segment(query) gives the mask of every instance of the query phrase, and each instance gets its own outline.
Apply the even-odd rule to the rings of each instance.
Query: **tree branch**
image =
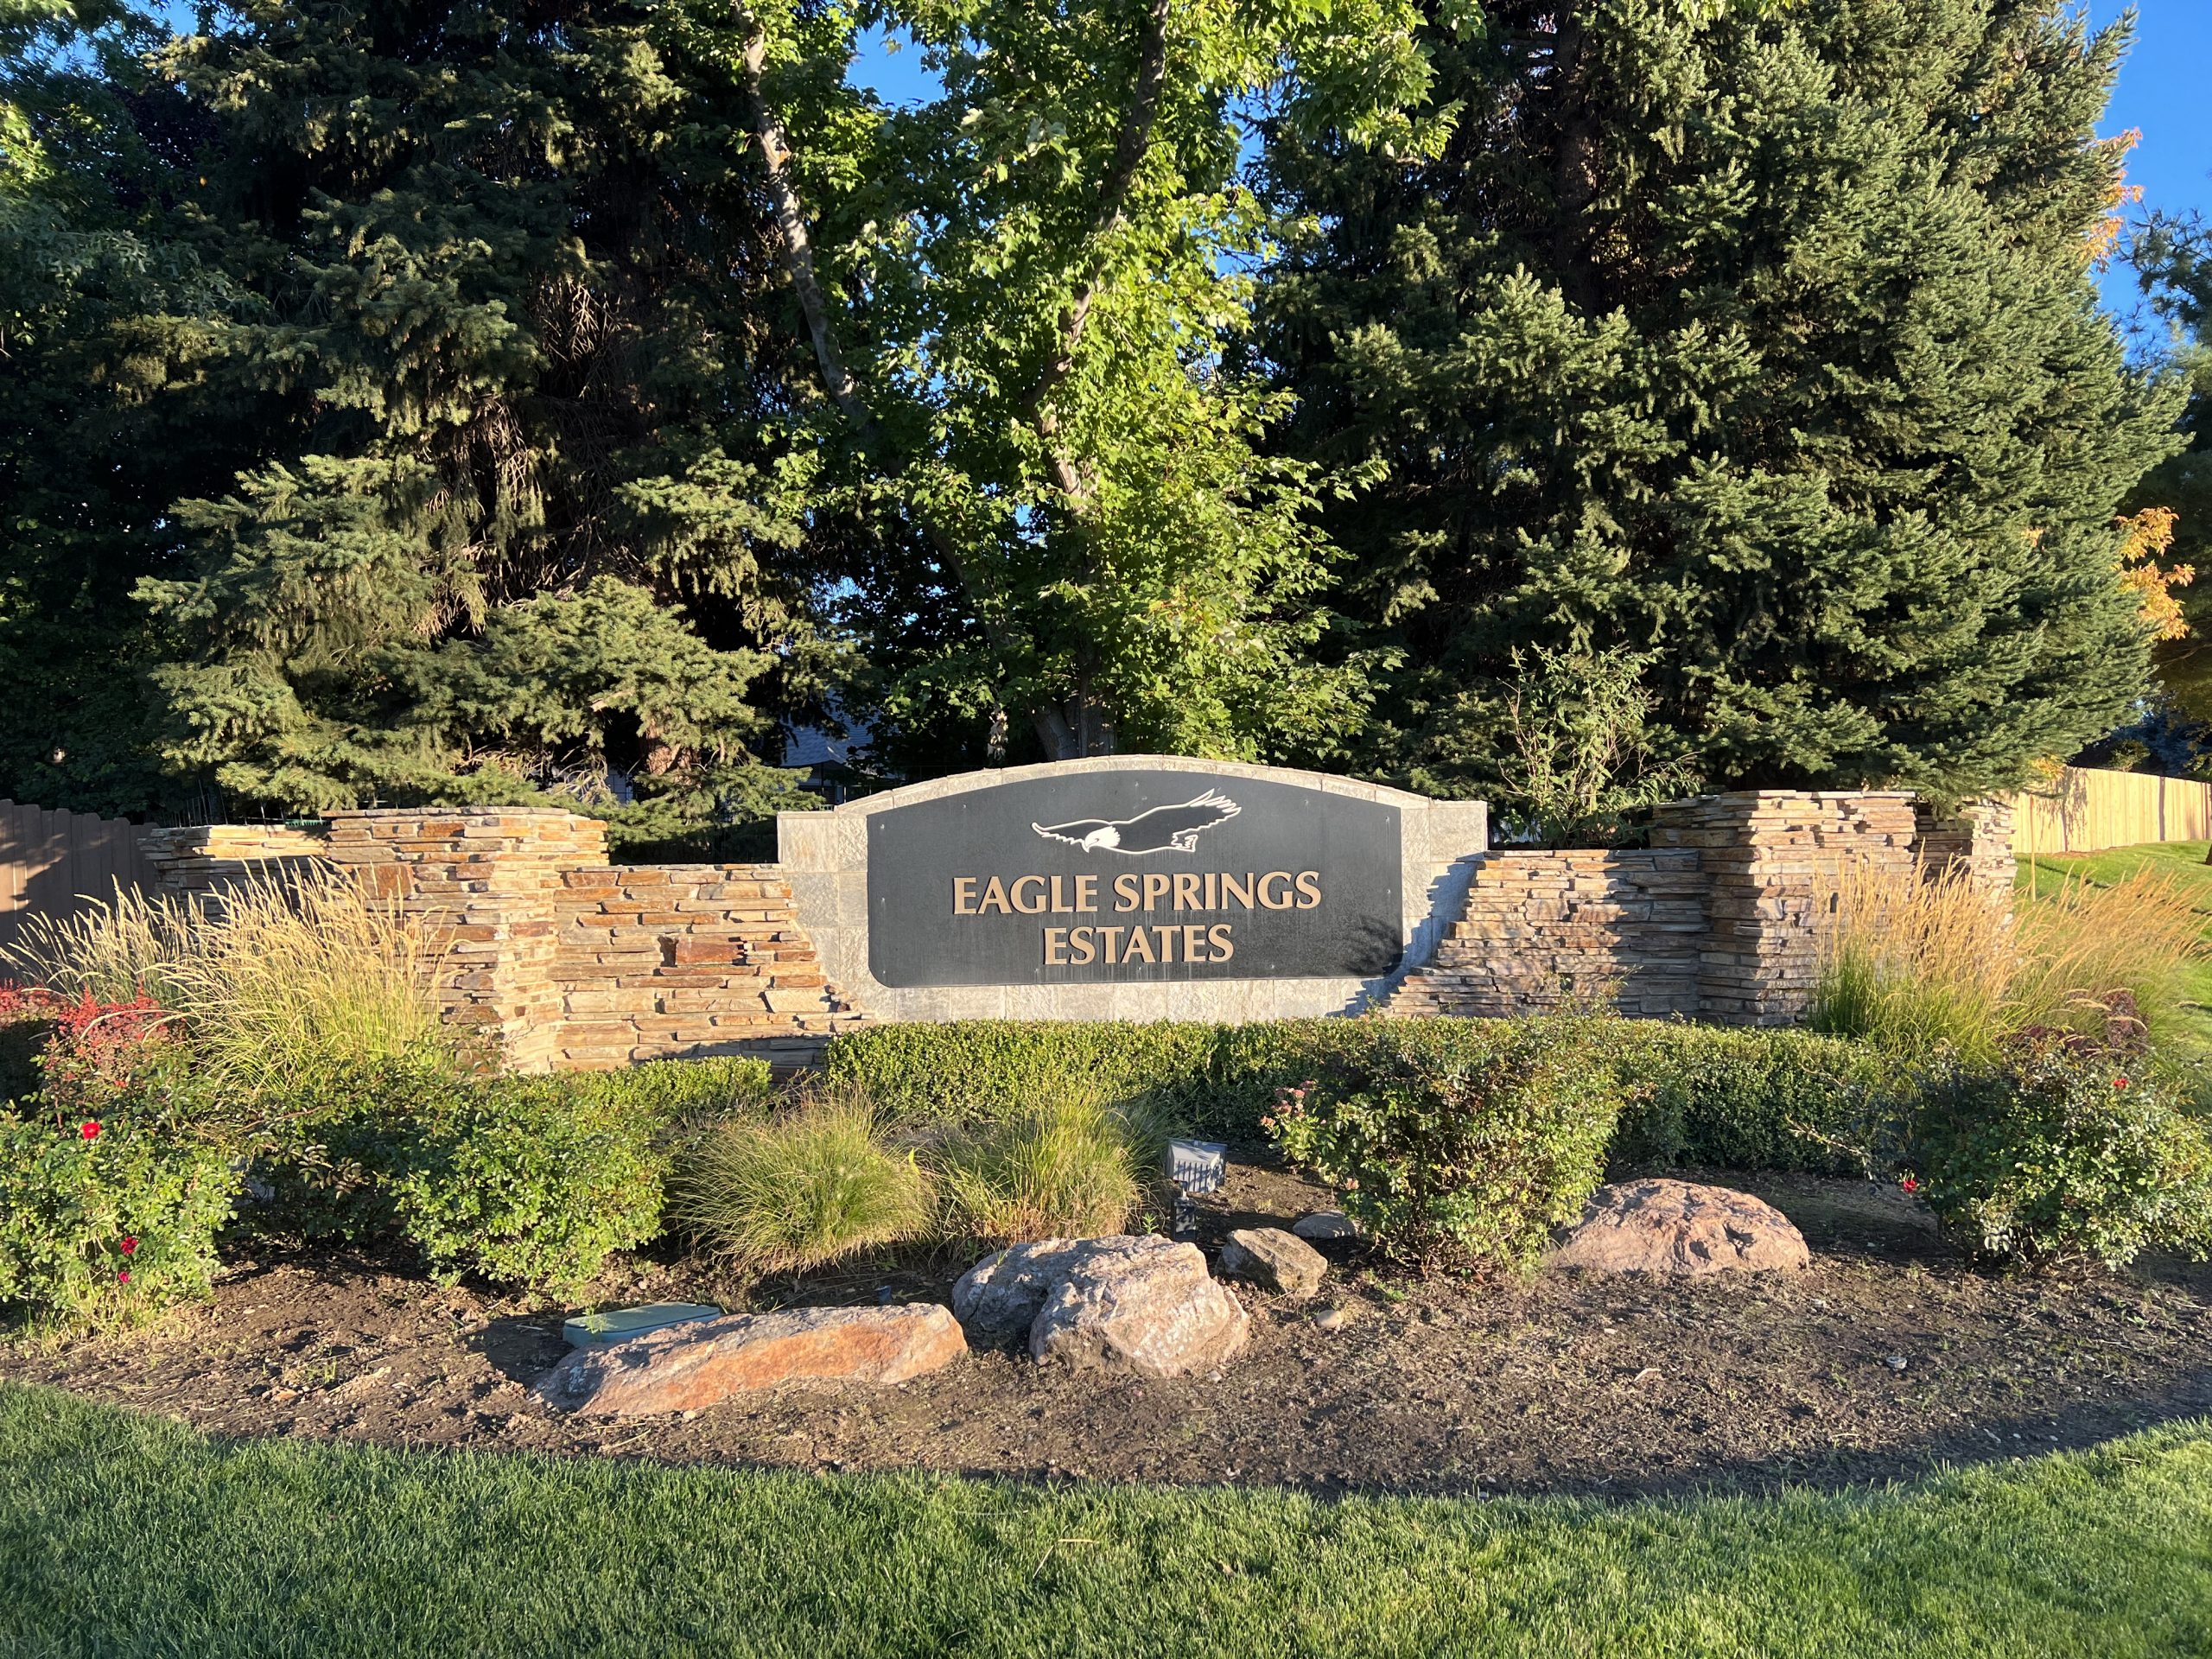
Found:
[[[1087,240],[1094,245],[1093,265],[1059,319],[1058,346],[1020,406],[1024,418],[1041,423],[1049,418],[1046,402],[1073,371],[1075,353],[1083,337],[1098,289],[1095,243],[1124,224],[1124,209],[1136,175],[1148,153],[1166,69],[1166,33],[1172,0],[1154,0],[1140,44],[1136,77],[1116,137],[1116,148]],[[1053,458],[1056,473],[1073,471],[1057,454]],[[1072,496],[1080,493],[1062,479],[1062,488]]]
[[[863,442],[874,437],[874,421],[840,353],[817,271],[804,213],[788,168],[791,149],[783,124],[766,98],[763,79],[766,48],[765,31],[751,11],[741,4],[735,9],[737,20],[748,34],[741,55],[749,112],[763,159],[774,216],[783,238],[785,266],[800,303],[826,390]]]
[[[1554,205],[1552,233],[1554,262],[1566,297],[1586,310],[1592,305],[1593,275],[1588,260],[1586,217],[1597,195],[1599,179],[1599,122],[1589,99],[1587,49],[1583,23],[1572,15],[1562,17],[1557,27],[1551,67],[1557,126],[1554,166]]]

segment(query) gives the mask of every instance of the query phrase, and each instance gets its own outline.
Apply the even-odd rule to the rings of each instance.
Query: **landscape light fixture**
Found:
[[[1177,1189],[1173,1230],[1179,1236],[1196,1231],[1196,1213],[1193,1200],[1196,1196],[1219,1191],[1225,1179],[1225,1144],[1173,1139],[1167,1145],[1166,1165],[1167,1175]]]

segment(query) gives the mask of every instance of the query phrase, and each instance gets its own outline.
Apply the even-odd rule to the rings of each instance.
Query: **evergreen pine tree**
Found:
[[[387,801],[524,799],[551,783],[588,791],[606,767],[688,802],[760,791],[715,781],[772,734],[761,702],[803,694],[816,651],[799,557],[812,463],[780,436],[789,349],[759,310],[777,271],[764,208],[738,150],[734,27],[725,7],[592,0],[508,9],[423,0],[365,7],[342,0],[261,1],[172,49],[165,67],[213,124],[196,201],[209,254],[245,290],[212,338],[210,377],[265,407],[258,454],[227,488],[178,500],[176,563],[139,591],[179,647],[155,675],[173,720],[165,757],[175,770],[210,774],[232,798],[301,810]]]
[[[207,332],[236,296],[225,276],[204,262],[189,219],[193,153],[207,135],[205,117],[143,66],[166,33],[130,6],[14,0],[0,6],[0,701],[12,714],[0,727],[0,797],[117,815],[181,806],[149,739],[158,710],[137,665],[159,654],[164,642],[132,588],[170,557],[177,538],[168,509],[179,493],[219,485],[251,459],[252,401],[213,407],[200,396]]]
[[[1298,399],[1297,452],[1339,465],[1386,461],[1389,481],[1326,520],[1357,563],[1346,599],[1374,641],[1402,653],[1376,741],[1392,770],[1446,790],[1489,785],[1516,646],[1640,654],[1661,734],[1716,785],[1996,786],[2106,728],[2145,689],[2150,642],[2137,595],[2119,580],[2117,509],[2134,482],[2172,448],[2174,388],[2133,374],[2093,291],[2090,239],[2116,189],[2120,149],[2093,141],[2126,36],[2120,26],[2093,34],[2060,0],[1859,0],[1719,6],[1702,0],[1499,0],[1471,23],[1441,8],[1429,34],[1440,98],[1460,105],[1452,141],[1437,160],[1405,162],[1281,129],[1267,158],[1274,190],[1307,226],[1267,286],[1263,348]]]

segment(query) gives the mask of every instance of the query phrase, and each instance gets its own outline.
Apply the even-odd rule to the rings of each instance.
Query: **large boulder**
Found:
[[[1306,1241],[1278,1228],[1239,1229],[1230,1233],[1218,1257],[1224,1275],[1251,1282],[1295,1299],[1309,1297],[1318,1289],[1328,1269],[1327,1259]]]
[[[1809,1263],[1809,1252],[1799,1231],[1782,1213],[1753,1195],[1729,1189],[1659,1178],[1602,1187],[1589,1200],[1581,1220],[1567,1234],[1549,1258],[1549,1266],[1599,1272],[1700,1275],[1723,1272],[1802,1268]]]
[[[1026,1311],[1029,1348],[1036,1359],[1161,1378],[1218,1365],[1241,1349],[1249,1332],[1249,1316],[1232,1294],[1212,1280],[1198,1248],[1154,1236],[1113,1236],[1084,1240],[1047,1240],[996,1253],[965,1274],[954,1288],[953,1309],[979,1339],[1020,1332]]]
[[[1101,1241],[1052,1238],[1006,1249],[983,1258],[955,1282],[951,1295],[951,1311],[973,1339],[990,1346],[1027,1336],[1053,1288],[1087,1246]]]
[[[547,1403],[589,1415],[640,1416],[702,1408],[735,1394],[800,1381],[893,1384],[937,1370],[967,1351],[960,1323],[942,1306],[918,1303],[893,1306],[799,1308],[732,1316],[673,1326],[621,1343],[573,1352],[537,1385],[536,1393]]]
[[[1079,1370],[1101,1370],[1162,1378],[1218,1365],[1237,1352],[1247,1338],[1249,1317],[1233,1294],[1212,1280],[1198,1247],[1156,1236],[1102,1238],[1077,1257],[1055,1286],[1031,1329],[1030,1350],[1039,1361],[1058,1361]]]

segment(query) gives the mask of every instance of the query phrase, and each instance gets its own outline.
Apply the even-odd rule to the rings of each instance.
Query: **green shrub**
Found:
[[[1907,1120],[1903,1150],[1909,1182],[1922,1192],[1950,1236],[1979,1258],[2031,1267],[2087,1257],[2118,1268],[2147,1248],[2171,1249],[2202,1259],[2212,1246],[2212,1145],[2202,1123],[2174,1109],[2158,1084],[2081,1045],[2046,1040],[2032,1043],[1998,1066],[1948,1065],[1930,1079]]]
[[[1014,1119],[1072,1090],[1111,1103],[1141,1097],[1166,1115],[1211,1128],[1211,1069],[1223,1027],[1190,1023],[1046,1022],[982,1020],[877,1026],[834,1038],[824,1052],[822,1071],[830,1085],[860,1090],[874,1104],[887,1128],[926,1128]],[[1264,1094],[1254,1104],[1249,1122],[1255,1125]]]
[[[434,1275],[448,1282],[464,1274],[556,1290],[582,1283],[597,1274],[609,1253],[644,1243],[659,1231],[664,1168],[654,1141],[666,1121],[659,1109],[570,1084],[569,1078],[504,1077],[470,1082],[435,1103],[419,1103],[378,1148],[398,1227],[421,1251]]]
[[[1313,1083],[1285,1088],[1268,1126],[1286,1158],[1338,1190],[1344,1206],[1385,1255],[1421,1266],[1465,1264],[1525,1271],[1534,1268],[1554,1226],[1573,1220],[1600,1179],[1603,1157],[1621,1102],[1610,1067],[1590,1062],[1601,1046],[1587,1022],[1548,1018],[1489,1026],[1486,1052],[1440,1055],[1433,1041],[1380,1034],[1356,1070],[1324,1071]]]
[[[1864,1143],[1869,1122],[1910,1089],[1910,1072],[1866,1046],[1794,1029],[1738,1030],[1665,1023],[1619,1021],[1607,1029],[1613,1064],[1624,1088],[1625,1103],[1607,1159],[1617,1170],[1688,1166],[1846,1174],[1861,1172],[1861,1162],[1843,1147]]]
[[[866,1102],[850,1095],[811,1098],[772,1117],[729,1117],[709,1128],[680,1155],[671,1185],[671,1217],[709,1246],[755,1269],[804,1271],[924,1232],[930,1218],[929,1182],[912,1154],[899,1155],[882,1143]]]
[[[417,1247],[434,1274],[448,1281],[466,1274],[550,1289],[579,1283],[596,1274],[609,1252],[642,1243],[658,1232],[664,1160],[657,1144],[689,1086],[662,1076],[629,1083],[630,1074],[585,1073],[540,1077],[468,1077],[422,1058],[381,1065],[330,1070],[285,1097],[283,1116],[253,1173],[266,1198],[248,1217],[263,1231],[365,1240],[394,1230]]]
[[[0,1112],[0,1304],[79,1323],[120,1324],[172,1303],[207,1295],[216,1268],[216,1234],[229,1218],[240,1183],[234,1156],[223,1145],[124,1116],[83,1122]]]
[[[941,1153],[946,1203],[945,1235],[1006,1245],[1045,1238],[1114,1234],[1125,1229],[1143,1191],[1140,1171],[1157,1140],[1145,1126],[1082,1093],[1065,1094],[1023,1115],[952,1136]]]
[[[563,1086],[621,1109],[639,1111],[664,1121],[710,1115],[765,1111],[778,1097],[778,1088],[767,1061],[753,1058],[716,1057],[705,1058],[657,1060],[607,1071],[563,1074]]]
[[[893,1122],[915,1127],[1002,1120],[1074,1089],[1128,1113],[1244,1144],[1259,1141],[1278,1089],[1331,1071],[1354,1077],[1377,1055],[1422,1054],[1441,1066],[1481,1059],[1508,1021],[1368,1017],[1215,1025],[975,1021],[874,1027],[834,1039],[823,1062],[830,1079],[864,1090]],[[1856,1166],[1816,1136],[1848,1139],[1880,1091],[1900,1086],[1901,1071],[1861,1045],[1796,1030],[1749,1031],[1656,1022],[1597,1021],[1579,1026],[1590,1063],[1617,1068],[1627,1098],[1612,1155],[1618,1164],[1846,1171]]]

